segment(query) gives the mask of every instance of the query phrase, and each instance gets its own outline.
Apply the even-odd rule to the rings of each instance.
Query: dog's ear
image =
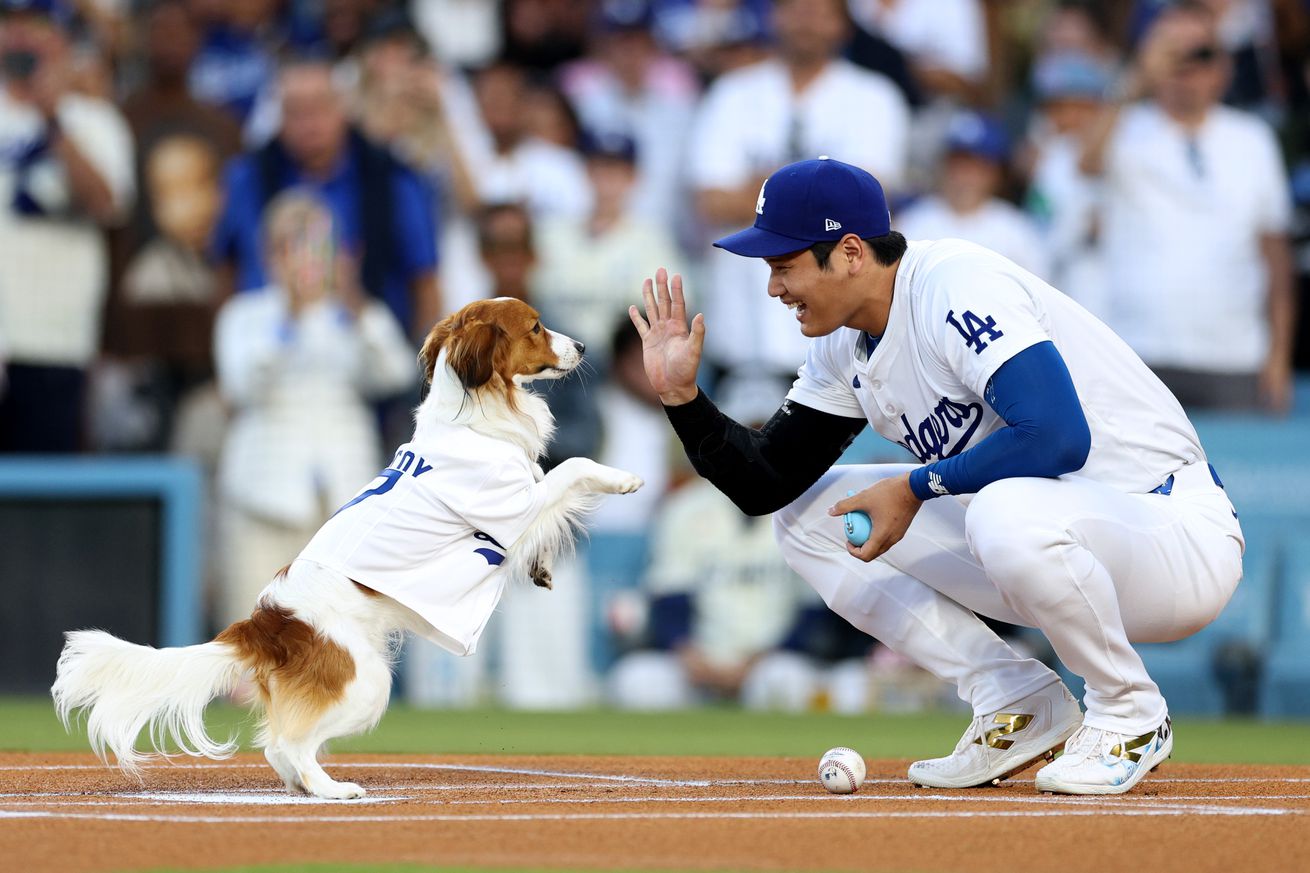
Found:
[[[423,373],[426,384],[432,384],[435,368],[440,352],[452,333],[455,315],[451,315],[436,324],[429,333],[418,355],[418,360]]]
[[[485,385],[492,377],[496,369],[495,364],[498,346],[505,337],[505,332],[499,325],[487,322],[465,323],[462,328],[452,333],[448,340],[447,361],[465,389],[472,390]]]

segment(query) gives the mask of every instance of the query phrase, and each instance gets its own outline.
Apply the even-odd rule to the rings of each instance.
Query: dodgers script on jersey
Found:
[[[547,496],[522,448],[454,425],[426,431],[423,439],[401,445],[388,468],[344,506],[318,531],[299,557],[332,569],[411,608],[432,627],[424,636],[456,655],[472,654],[490,616],[502,596],[506,574],[499,571],[507,553],[541,511]]]
[[[1065,295],[1003,257],[974,244],[958,240],[912,241],[897,270],[885,340],[869,356],[860,331],[845,327],[814,341],[787,399],[840,416],[865,417],[879,434],[907,448],[923,464],[958,454],[1006,424],[985,400],[989,380],[1005,361],[1034,344],[1051,340],[1067,363],[1091,432],[1091,452],[1083,469],[1065,478],[1086,477],[1127,493],[1150,492],[1181,466],[1205,460],[1199,439],[1178,402],[1129,347],[1105,325]]]

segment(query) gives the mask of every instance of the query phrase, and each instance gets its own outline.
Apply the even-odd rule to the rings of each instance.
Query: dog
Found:
[[[635,475],[582,458],[568,459],[544,475],[538,462],[555,426],[546,402],[523,386],[532,380],[564,377],[582,361],[583,344],[543,327],[536,309],[517,299],[501,298],[471,303],[434,326],[418,355],[429,390],[415,411],[415,432],[380,475],[333,515],[294,561],[273,577],[249,619],[236,622],[205,644],[161,649],[132,644],[97,629],[67,632],[52,693],[58,715],[67,729],[77,711],[86,711],[89,742],[105,764],[111,749],[121,770],[140,779],[139,764],[162,752],[166,738],[188,755],[222,759],[235,753],[236,741],[217,742],[206,734],[202,713],[210,701],[245,682],[254,687],[263,714],[258,739],[267,760],[290,791],[330,799],[359,798],[366,792],[357,784],[332,780],[316,759],[325,741],[369,730],[381,719],[388,702],[395,649],[404,632],[418,633],[458,655],[470,654],[507,584],[522,579],[550,588],[550,563],[571,547],[582,518],[606,494],[632,493],[643,484]],[[148,726],[154,751],[137,750],[137,736]]]

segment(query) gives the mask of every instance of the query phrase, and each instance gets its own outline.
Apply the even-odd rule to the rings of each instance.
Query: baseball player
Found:
[[[1127,792],[1172,752],[1168,706],[1130,643],[1176,640],[1200,630],[1223,609],[1241,576],[1243,537],[1234,511],[1181,406],[1120,338],[1070,299],[1000,255],[959,240],[908,242],[892,230],[883,191],[874,176],[839,161],[823,158],[787,165],[761,186],[754,226],[715,243],[734,254],[764,259],[771,269],[768,294],[793,310],[801,332],[814,340],[785,403],[760,430],[748,429],[721,414],[695,383],[706,326],[700,314],[688,326],[680,278],[661,271],[643,287],[645,319],[634,306],[629,311],[643,338],[645,368],[695,468],[750,514],[774,513],[775,534],[790,565],[851,623],[956,687],[975,717],[950,756],[913,763],[908,776],[916,784],[943,788],[993,784],[1065,749],[1035,776],[1038,790],[1074,794]],[[1067,667],[1086,680],[1085,713],[1052,671],[1010,649],[977,615],[1039,628]],[[917,465],[831,466],[865,425],[910,450]],[[840,516],[855,509],[872,517],[872,532],[861,546],[847,542]]]

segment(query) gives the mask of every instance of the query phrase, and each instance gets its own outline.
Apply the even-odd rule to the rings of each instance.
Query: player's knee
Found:
[[[966,513],[965,532],[967,544],[991,580],[1000,587],[1005,588],[1039,581],[1046,575],[1040,571],[1053,558],[1053,551],[1068,539],[1068,535],[1050,515],[1035,508],[1020,482],[1013,480],[1002,480],[986,487],[975,496]]]

